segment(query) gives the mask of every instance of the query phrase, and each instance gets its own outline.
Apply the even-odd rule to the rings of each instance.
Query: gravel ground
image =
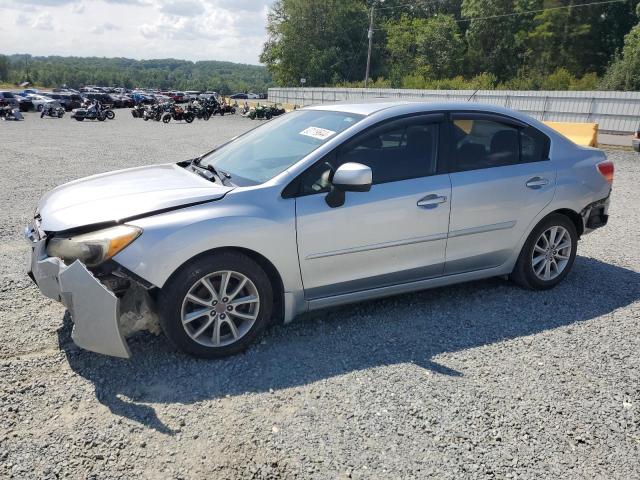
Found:
[[[288,326],[272,327],[263,342],[242,355],[219,361],[196,360],[173,351],[164,338],[141,332],[129,342],[135,355],[129,362],[78,350],[70,340],[70,320],[60,305],[45,299],[23,274],[28,250],[20,235],[42,193],[64,181],[117,168],[189,158],[254,125],[250,120],[230,116],[190,125],[146,123],[120,109],[114,122],[97,123],[42,119],[28,113],[25,122],[0,124],[1,165],[0,186],[0,409],[0,478],[184,479],[289,478],[512,478],[639,479],[640,467],[640,160],[635,152],[611,151],[617,169],[609,226],[581,241],[573,273],[553,291],[531,293],[498,279],[432,290],[305,315]]]

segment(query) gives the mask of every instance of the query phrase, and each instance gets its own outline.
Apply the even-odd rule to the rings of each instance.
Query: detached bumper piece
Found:
[[[586,233],[606,225],[608,221],[608,217],[609,197],[589,204],[581,213]]]
[[[73,342],[81,348],[106,355],[129,358],[130,352],[119,326],[120,303],[118,298],[110,291],[77,260],[67,267],[59,258],[47,257],[44,251],[46,241],[40,240],[32,245],[31,270],[28,274],[36,283],[44,295],[63,303],[70,313],[74,323],[72,335]]]

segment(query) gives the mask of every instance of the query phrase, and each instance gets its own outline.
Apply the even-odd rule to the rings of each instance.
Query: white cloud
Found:
[[[93,28],[92,31],[93,34],[98,34],[100,35],[110,31],[117,31],[122,29],[117,25],[113,24],[109,22],[107,22]]]
[[[20,27],[27,26],[31,25],[30,24],[30,20],[28,16],[23,13],[20,13],[16,18],[15,24]]]
[[[6,7],[14,11],[14,22],[3,22],[2,50],[7,53],[30,53],[36,55],[60,55],[144,58],[164,58],[171,57],[192,60],[223,60],[256,64],[266,37],[265,31],[267,8],[274,0],[0,0],[0,12]],[[55,35],[46,34],[46,30],[55,31]]]
[[[203,14],[205,10],[203,4],[198,0],[173,0],[165,3],[160,6],[160,11],[169,15],[191,17]]]
[[[54,28],[52,15],[48,12],[41,12],[35,19],[32,24],[32,28],[39,30],[53,30]]]
[[[34,18],[30,17],[23,13],[21,13],[16,17],[15,26],[23,28],[28,28],[47,31],[54,30],[54,23],[52,15],[48,12],[42,12]]]

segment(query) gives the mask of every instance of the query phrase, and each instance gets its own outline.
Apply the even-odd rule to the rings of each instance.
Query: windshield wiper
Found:
[[[231,179],[232,175],[227,172],[221,170],[217,170],[216,168],[209,164],[204,166],[200,164],[205,155],[208,155],[208,153],[200,156],[191,161],[191,165],[194,165],[199,168],[207,170],[212,173],[220,179],[220,182],[224,184],[223,177],[227,179]]]

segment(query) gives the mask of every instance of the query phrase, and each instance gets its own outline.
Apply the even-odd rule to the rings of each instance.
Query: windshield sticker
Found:
[[[337,132],[326,129],[318,127],[309,127],[304,130],[300,132],[300,134],[314,138],[320,140],[325,140],[335,134]]]

